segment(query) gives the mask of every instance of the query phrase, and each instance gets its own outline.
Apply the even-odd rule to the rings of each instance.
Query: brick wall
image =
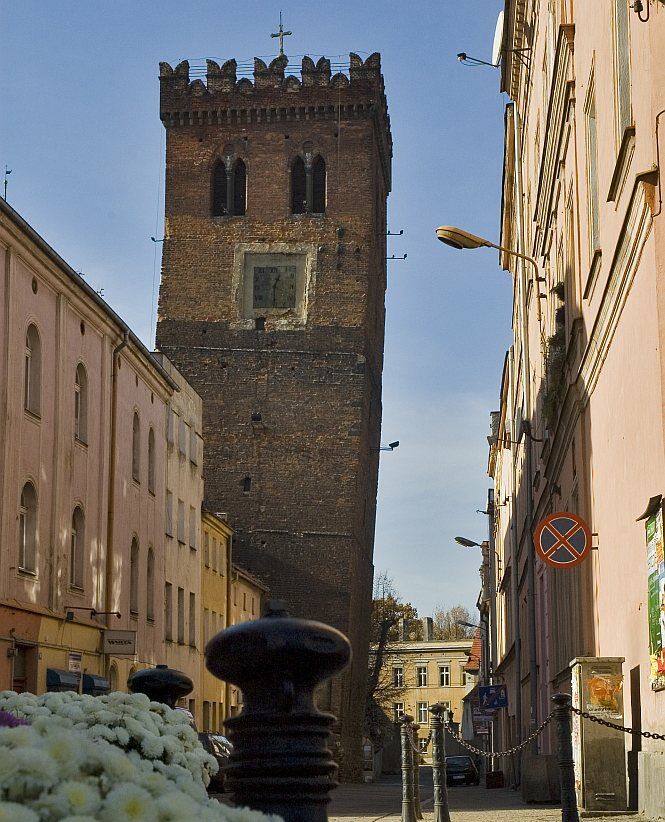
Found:
[[[354,646],[353,668],[321,696],[323,703],[339,716],[339,754],[346,777],[358,776],[366,672],[381,406],[386,240],[386,198],[389,188],[390,134],[378,54],[363,63],[352,54],[350,77],[331,77],[326,63],[303,60],[302,81],[284,77],[284,63],[255,64],[254,82],[236,79],[234,64],[208,64],[207,84],[189,81],[189,66],[161,67],[161,118],[167,130],[166,225],[157,342],[204,398],[204,418],[206,506],[227,513],[235,531],[234,557],[269,585],[271,595],[285,599],[293,613],[326,621],[348,634]],[[242,312],[242,289],[237,280],[239,248],[251,244],[269,248],[309,248],[312,269],[304,324],[295,323],[283,312],[267,313],[264,331]],[[307,151],[320,154],[327,164],[326,216],[290,215],[290,170],[294,157]],[[211,217],[211,172],[218,160],[241,158],[247,167],[247,208],[244,217]]]

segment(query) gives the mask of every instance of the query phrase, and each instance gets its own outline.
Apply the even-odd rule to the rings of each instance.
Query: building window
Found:
[[[132,455],[132,476],[134,481],[140,482],[140,421],[138,412],[134,412],[133,419]]]
[[[246,601],[246,592],[243,592],[242,601],[242,610],[245,611],[247,610]]]
[[[428,703],[426,702],[417,702],[417,708],[418,724],[424,725],[428,723],[429,718]]]
[[[76,506],[73,513],[71,529],[70,550],[70,586],[83,590],[84,584],[85,541],[85,522],[83,512],[79,506]]]
[[[255,598],[253,595],[251,598],[251,614],[254,615],[256,614],[256,607]]]
[[[189,645],[195,648],[196,644],[196,600],[195,593],[189,593]]]
[[[39,335],[35,324],[30,324],[27,329],[25,348],[24,395],[24,408],[33,414],[39,416],[41,407],[41,344]]]
[[[466,671],[462,669],[462,686],[468,686],[474,684],[475,679],[473,675]]]
[[[165,515],[166,513],[165,531],[168,536],[173,536],[173,496],[172,492],[167,490],[166,494]]]
[[[75,374],[74,397],[74,434],[76,439],[83,443],[87,443],[87,424],[88,402],[88,383],[86,370],[82,363],[78,363]]]
[[[203,700],[203,714],[202,712],[203,731],[205,732],[210,730],[210,710],[211,706],[209,701]]]
[[[402,666],[393,666],[392,671],[393,677],[393,687],[400,688],[404,686],[403,668]]]
[[[324,214],[326,202],[326,169],[325,162],[321,156],[317,156],[313,163],[312,174],[313,181],[312,182],[312,204],[311,211],[315,214]]]
[[[165,631],[165,640],[171,641],[173,637],[172,631],[173,617],[172,583],[166,582],[164,592],[164,609]]]
[[[36,569],[37,518],[37,498],[35,489],[31,482],[27,482],[22,489],[20,504],[19,525],[19,557],[18,564],[20,570],[35,573]]]
[[[585,109],[586,121],[587,184],[588,192],[589,249],[591,259],[600,246],[599,239],[599,195],[597,125],[595,98],[595,83],[592,75]]]
[[[179,424],[179,432],[178,436],[179,452],[181,455],[186,456],[187,447],[188,429],[189,427],[185,421],[180,417]]]
[[[204,543],[204,563],[207,568],[210,564],[210,539],[209,532],[204,531],[203,539]]]
[[[177,593],[178,600],[177,603],[178,611],[177,618],[178,622],[177,629],[178,632],[177,637],[179,644],[184,644],[185,640],[185,610],[184,589],[178,586]]]
[[[185,511],[184,502],[178,498],[177,523],[177,538],[180,543],[185,544]]]
[[[138,614],[139,591],[139,547],[138,540],[134,537],[131,544],[130,559],[130,613],[134,614]]]
[[[445,687],[450,687],[450,665],[440,665],[439,668],[440,682],[440,686]]]
[[[210,559],[211,566],[213,571],[218,572],[218,543],[215,537],[213,537],[212,540],[211,561]]]
[[[192,422],[190,429],[190,462],[195,465],[198,465],[198,436],[194,425]]]
[[[204,644],[207,644],[210,638],[210,612],[208,608],[204,608],[204,622],[203,626],[204,630],[203,635]]]
[[[198,521],[196,509],[190,505],[189,520],[189,542],[190,548],[197,550],[197,541]]]
[[[326,167],[324,159],[319,155],[312,162],[306,162],[299,156],[294,159],[291,170],[291,210],[293,214],[302,214],[306,213],[325,214],[326,198]]]
[[[150,426],[148,440],[148,489],[151,494],[155,495],[155,438],[154,429]]]
[[[615,94],[616,135],[617,149],[621,144],[625,129],[632,125],[630,74],[630,45],[629,22],[628,0],[614,0],[614,60]]]
[[[420,687],[427,686],[427,666],[417,666],[416,670],[417,676],[417,685]]]
[[[232,213],[236,216],[244,216],[246,212],[246,196],[247,184],[246,180],[247,176],[245,163],[240,158],[235,162],[233,177],[233,204]]]
[[[404,715],[405,711],[404,710],[404,702],[394,702],[393,705],[393,718],[394,722],[399,722]]]
[[[172,408],[167,408],[166,425],[166,434],[167,442],[169,446],[173,445],[175,438],[176,415]]]
[[[149,546],[147,556],[146,592],[147,596],[146,611],[147,619],[153,621],[154,619],[154,566],[155,562],[154,557],[154,551],[151,545]]]
[[[305,161],[299,156],[294,159],[291,171],[291,210],[293,214],[303,214],[307,212],[306,191],[307,186],[306,181]]]
[[[224,216],[228,213],[227,202],[227,177],[225,164],[221,161],[217,161],[213,171],[212,200],[212,216]]]

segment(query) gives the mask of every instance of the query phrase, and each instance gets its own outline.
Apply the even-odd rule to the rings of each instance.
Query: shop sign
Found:
[[[136,652],[136,631],[128,630],[104,630],[103,637],[102,653],[115,656],[134,656]]]
[[[648,619],[650,666],[650,682],[652,690],[657,691],[665,689],[665,563],[663,533],[663,518],[662,507],[659,507],[656,513],[649,517],[646,522],[647,564],[648,586]]]
[[[79,674],[79,676],[82,672],[82,652],[69,652],[68,657],[68,668],[69,672]]]

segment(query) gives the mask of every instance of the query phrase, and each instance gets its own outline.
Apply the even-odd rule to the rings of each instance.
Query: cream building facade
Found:
[[[532,258],[536,266],[503,252],[500,263],[513,274],[513,343],[505,359],[498,413],[493,415],[489,468],[496,489],[492,541],[497,553],[497,647],[494,673],[509,684],[510,704],[499,723],[501,748],[513,746],[549,714],[553,692],[571,689],[571,661],[576,657],[623,657],[625,725],[658,732],[665,728],[665,638],[658,619],[665,597],[652,581],[664,580],[661,499],[665,469],[665,228],[662,215],[663,112],[665,108],[665,5],[646,1],[641,12],[625,0],[509,0],[505,5],[501,77],[511,101],[506,109],[501,245]],[[542,517],[555,510],[580,514],[591,526],[594,549],[582,564],[558,571],[534,557],[532,531]],[[662,781],[665,753],[663,742],[626,738],[626,765],[630,806],[650,813],[663,812],[665,795],[645,787]],[[539,754],[551,754],[554,744],[547,731],[539,740]],[[656,533],[646,534],[644,512]],[[507,763],[514,782],[521,774]]]

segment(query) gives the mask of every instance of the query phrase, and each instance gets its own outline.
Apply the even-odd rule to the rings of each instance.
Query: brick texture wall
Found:
[[[271,596],[285,599],[292,613],[321,620],[343,630],[353,642],[353,667],[320,694],[320,704],[340,717],[335,742],[345,778],[359,777],[373,567],[372,562],[381,415],[381,390],[386,272],[386,199],[390,184],[391,138],[378,54],[363,61],[351,54],[350,76],[331,75],[329,62],[304,59],[301,78],[285,77],[285,60],[255,64],[254,81],[237,78],[234,60],[221,67],[209,60],[206,82],[190,80],[189,64],[161,65],[161,117],[167,132],[166,179],[166,225],[157,342],[201,395],[204,403],[204,470],[207,508],[227,512],[235,530],[234,557],[269,585]],[[287,314],[267,313],[263,331],[242,312],[242,289],[237,280],[239,249],[251,243],[271,249],[309,248],[312,264],[305,323],[293,323]],[[295,157],[308,153],[324,157],[327,171],[326,211],[324,215],[290,214],[290,169]],[[219,159],[232,162],[239,157],[247,167],[247,205],[245,216],[211,217],[212,172]]]

